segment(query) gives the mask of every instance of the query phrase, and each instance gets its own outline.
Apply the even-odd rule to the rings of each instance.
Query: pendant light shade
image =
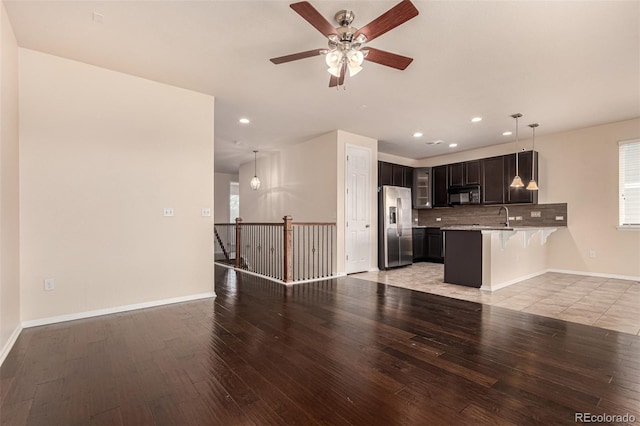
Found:
[[[532,141],[532,177],[526,188],[528,190],[532,191],[536,191],[539,189],[536,182],[535,177],[535,130],[539,125],[538,123],[534,123],[529,125],[532,129],[533,134]]]
[[[516,125],[516,148],[515,157],[516,161],[515,168],[516,169],[515,176],[510,186],[515,188],[519,188],[524,187],[522,180],[519,175],[518,147],[518,120],[523,114],[517,113],[510,116],[515,119]]]
[[[251,189],[256,190],[260,188],[261,183],[258,177],[257,176],[257,150],[254,150],[254,177],[251,179],[250,184]]]

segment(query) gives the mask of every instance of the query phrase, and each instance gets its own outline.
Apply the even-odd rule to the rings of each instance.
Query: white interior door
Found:
[[[372,190],[371,183],[371,152],[369,148],[351,145],[346,146],[346,184],[345,233],[346,273],[369,271],[371,263],[371,194]]]

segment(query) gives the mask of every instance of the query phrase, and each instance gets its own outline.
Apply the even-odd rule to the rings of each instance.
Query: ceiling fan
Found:
[[[351,10],[341,10],[336,13],[335,19],[339,26],[335,27],[320,14],[309,2],[305,1],[291,4],[290,7],[324,35],[328,40],[328,49],[315,49],[270,59],[275,65],[324,54],[330,76],[329,87],[343,86],[347,70],[352,77],[362,70],[361,64],[365,60],[401,70],[406,69],[413,59],[408,57],[369,47],[363,45],[369,42],[418,15],[418,11],[410,0],[404,0],[360,29],[351,26],[355,16]]]

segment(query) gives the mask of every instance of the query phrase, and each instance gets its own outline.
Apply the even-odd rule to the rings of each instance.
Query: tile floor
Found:
[[[564,320],[632,334],[640,335],[640,282],[557,273],[547,273],[492,292],[456,285],[443,283],[444,268],[441,264],[422,262],[409,266],[386,271],[361,273],[350,275],[353,277],[474,302],[482,303]]]

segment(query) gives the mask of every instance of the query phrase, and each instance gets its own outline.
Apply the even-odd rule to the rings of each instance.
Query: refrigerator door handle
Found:
[[[403,219],[403,212],[402,199],[397,197],[397,201],[396,201],[398,209],[398,219],[396,225],[397,236],[402,236],[403,231],[402,233],[403,227],[402,229]]]

